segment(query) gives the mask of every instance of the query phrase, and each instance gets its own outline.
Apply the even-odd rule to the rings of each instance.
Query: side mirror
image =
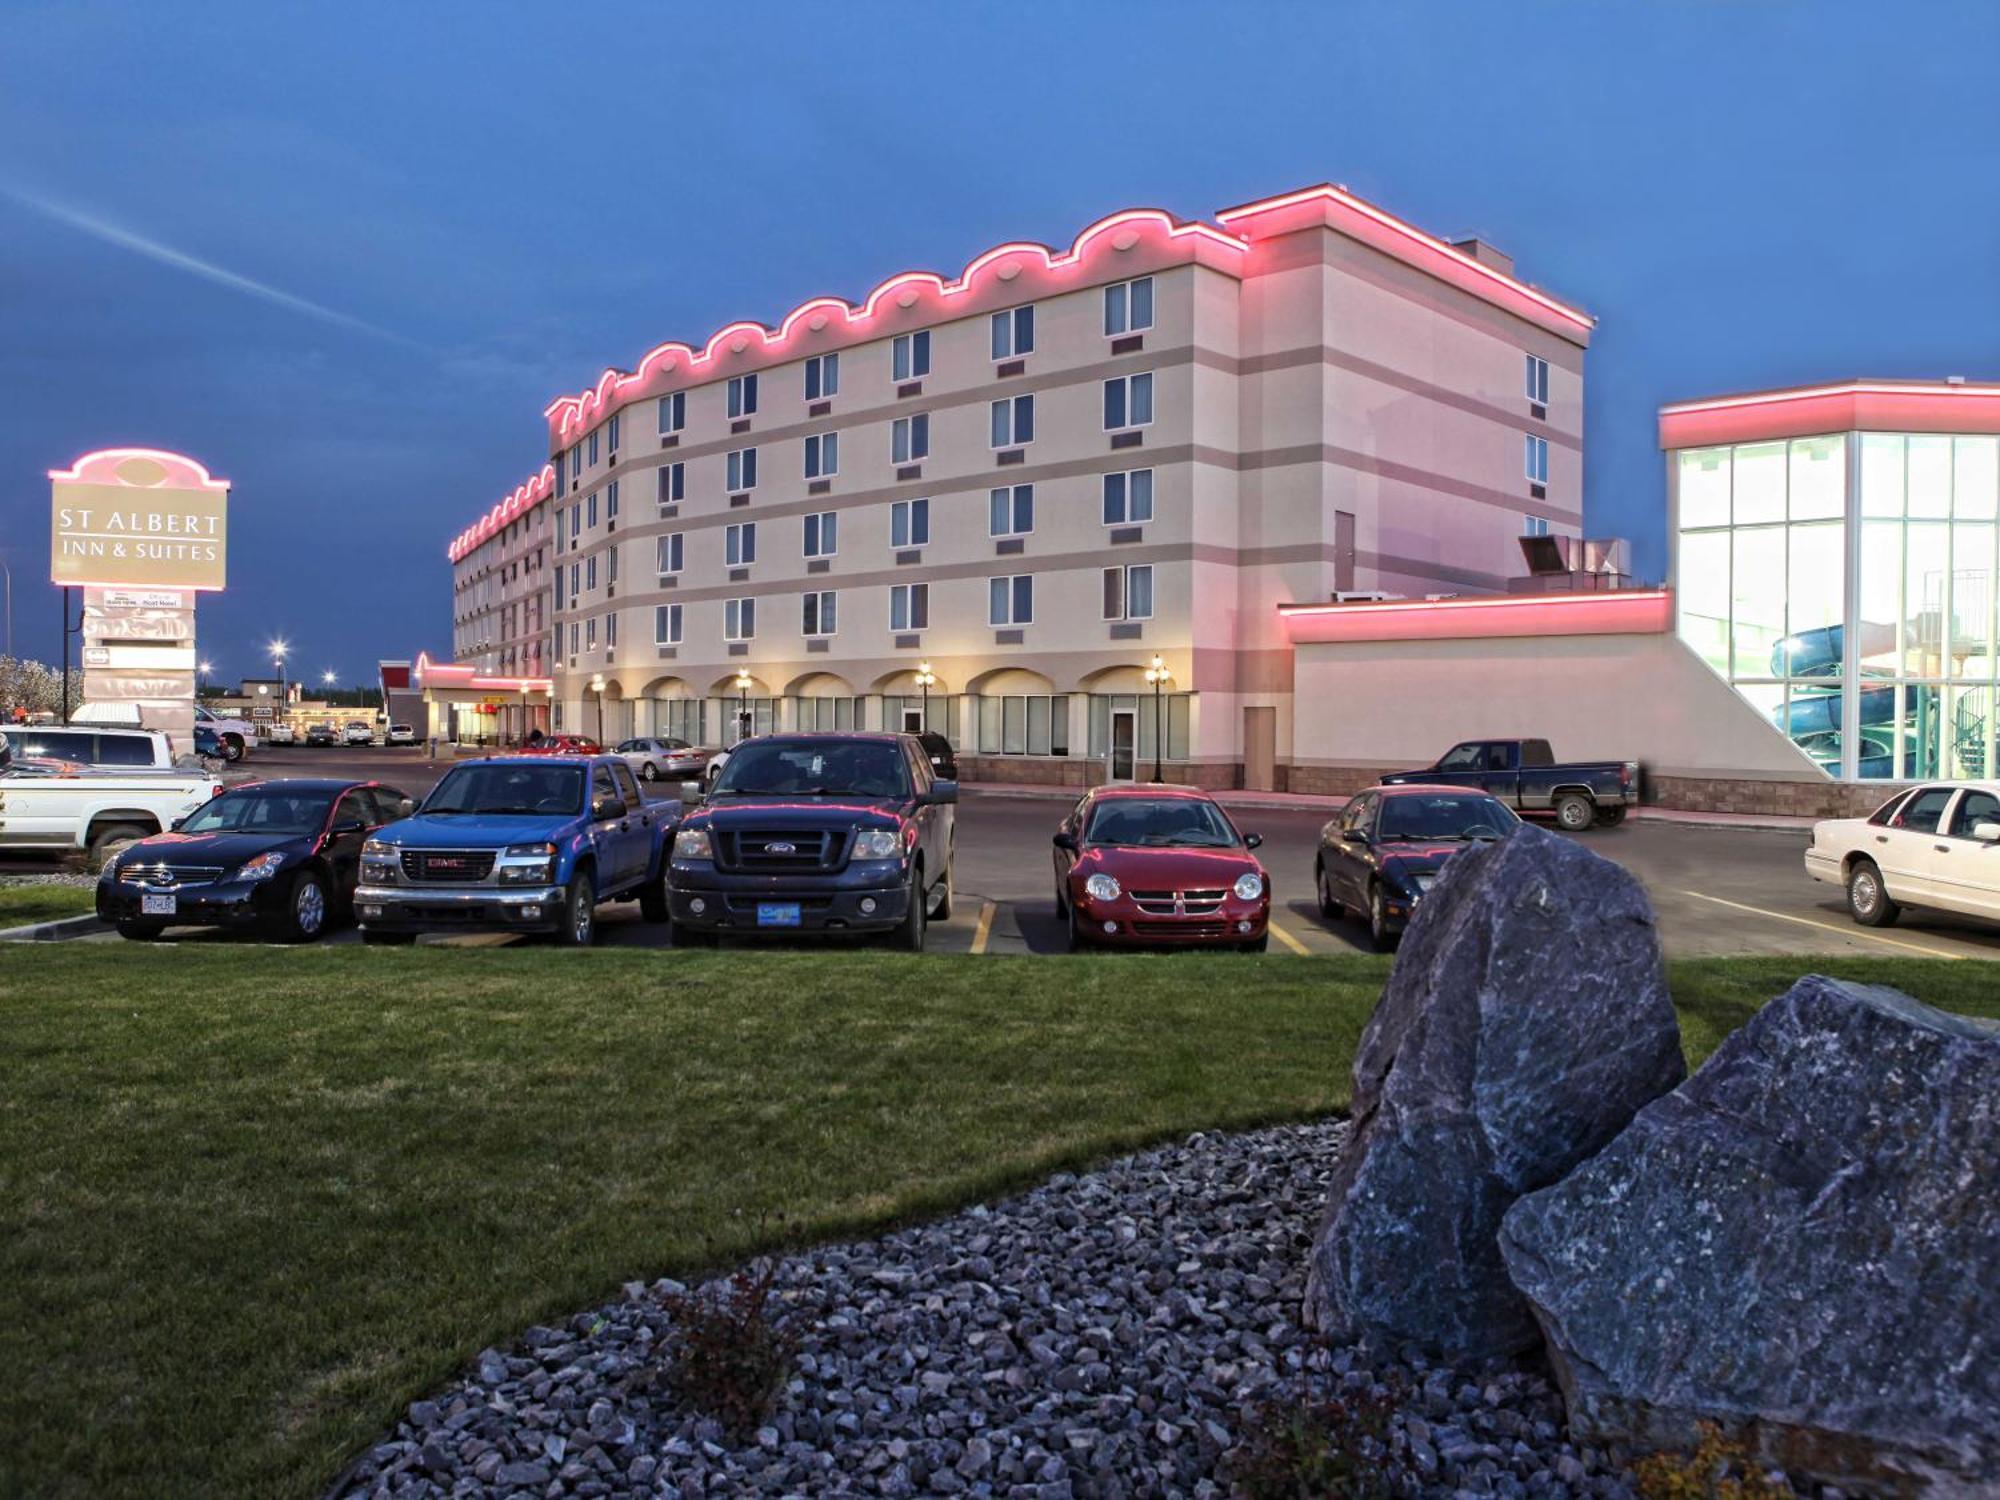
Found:
[[[186,821],[186,817],[174,818],[169,825],[169,831],[179,832]],[[1994,826],[1992,825],[1981,825],[1984,826]]]
[[[1342,829],[1339,836],[1343,842],[1366,842],[1367,836],[1365,829],[1358,827]]]
[[[416,810],[417,805],[414,799],[406,796],[400,799],[397,806],[399,816],[406,817],[413,816]]]
[[[930,789],[922,799],[926,805],[955,805],[958,801],[958,784],[951,780],[939,779],[934,781]]]
[[[679,784],[680,792],[680,800],[683,805],[689,806],[698,805],[703,799],[703,788],[700,782],[693,781],[684,781]]]
[[[1074,853],[1078,848],[1078,842],[1074,834],[1064,831],[1059,831],[1053,836],[1053,847]]]
[[[365,832],[368,826],[364,820],[358,819],[347,819],[335,824],[331,831],[334,836],[343,836],[358,833]]]
[[[1263,840],[1261,834],[1251,833],[1244,836],[1245,848],[1253,850],[1262,846]]]
[[[593,819],[597,821],[605,821],[621,816],[625,809],[622,799],[610,797],[600,797],[593,801],[591,809]]]
[[[1973,836],[1976,840],[1987,843],[2000,842],[2000,822],[1982,821],[1975,824],[1972,831]]]

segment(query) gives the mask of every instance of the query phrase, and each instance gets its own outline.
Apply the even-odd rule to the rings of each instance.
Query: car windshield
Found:
[[[474,814],[568,815],[582,812],[585,781],[583,766],[525,762],[521,763],[466,765],[454,768],[437,785],[419,808],[421,814]]]
[[[1237,846],[1239,839],[1217,807],[1204,800],[1192,798],[1147,798],[1119,797],[1101,802],[1092,816],[1085,842],[1099,845],[1224,848]]]
[[[892,741],[809,739],[752,742],[736,747],[715,784],[714,795],[859,795],[869,797],[901,797],[909,794],[908,770],[900,746]]]
[[[1508,837],[1520,820],[1492,796],[1441,793],[1387,797],[1383,799],[1376,835],[1380,841],[1499,839]]]
[[[239,788],[213,798],[183,822],[180,831],[187,833],[240,833],[297,836],[317,831],[325,822],[335,794],[326,791],[306,792],[273,787]]]

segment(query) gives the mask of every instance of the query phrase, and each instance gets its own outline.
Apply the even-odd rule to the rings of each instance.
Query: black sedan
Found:
[[[1367,921],[1373,945],[1379,952],[1393,947],[1445,861],[1471,843],[1508,838],[1521,822],[1501,801],[1481,791],[1443,786],[1398,785],[1372,788],[1356,796],[1340,814],[1322,828],[1315,863],[1315,886],[1321,915],[1333,919],[1350,912]]]
[[[371,830],[406,816],[413,803],[400,791],[378,783],[328,779],[286,779],[242,784],[221,793],[167,832],[143,839],[106,864],[96,891],[97,913],[130,939],[151,939],[171,925],[261,929],[287,942],[315,941],[352,905],[361,846]]]

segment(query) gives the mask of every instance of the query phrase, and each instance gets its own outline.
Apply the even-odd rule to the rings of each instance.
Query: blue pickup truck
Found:
[[[467,760],[449,770],[410,817],[377,830],[364,845],[354,906],[364,943],[407,944],[421,931],[487,931],[549,933],[566,946],[588,946],[594,937],[599,902],[637,899],[646,921],[668,920],[667,851],[679,813],[671,803],[649,804],[629,766],[616,757],[522,757]]]

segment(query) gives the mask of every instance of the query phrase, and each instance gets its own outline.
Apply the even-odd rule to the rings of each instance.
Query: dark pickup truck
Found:
[[[720,933],[890,934],[897,947],[922,952],[928,919],[950,917],[953,897],[955,781],[938,776],[919,738],[910,734],[795,734],[758,737],[735,746],[705,797],[695,783],[684,784],[683,800],[698,803],[683,820],[672,845],[669,885],[676,944],[712,942]]]
[[[1432,767],[1381,777],[1381,785],[1417,784],[1479,787],[1524,816],[1552,816],[1560,828],[1571,832],[1623,822],[1627,809],[1639,801],[1639,769],[1637,761],[1574,763],[1557,763],[1546,739],[1490,739],[1457,744]]]

